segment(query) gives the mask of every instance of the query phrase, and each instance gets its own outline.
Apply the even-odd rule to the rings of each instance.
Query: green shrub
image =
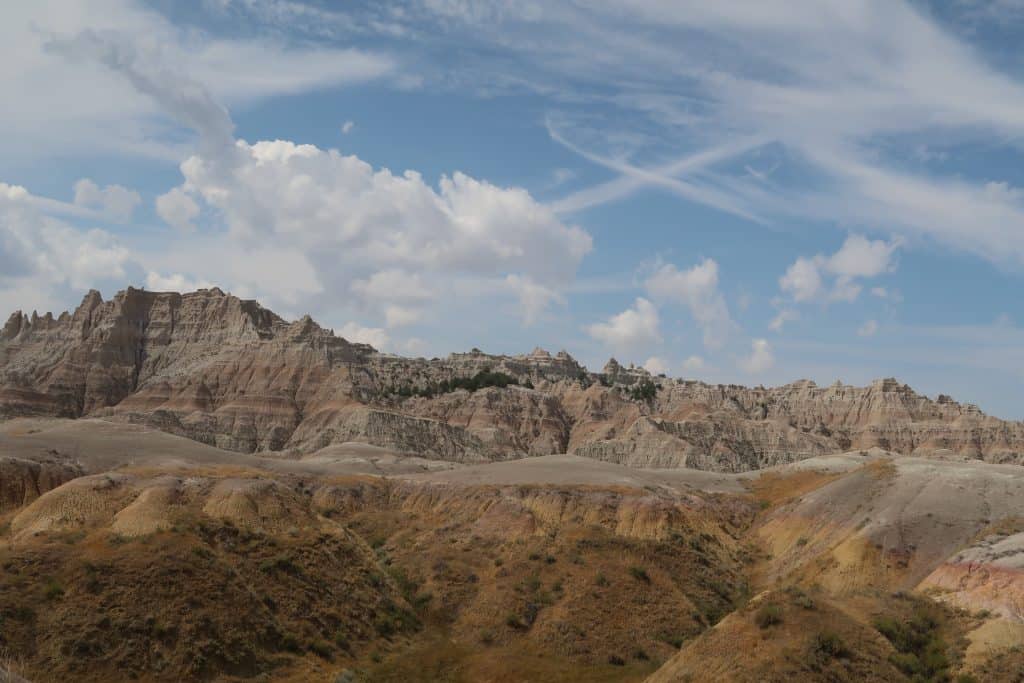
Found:
[[[280,555],[276,557],[264,560],[260,563],[259,568],[260,572],[269,573],[278,571],[290,574],[297,574],[301,573],[301,569],[290,556],[284,555]]]
[[[609,664],[615,666],[624,666],[626,663],[624,659],[616,654],[609,655],[608,662]]]
[[[630,391],[630,396],[633,400],[638,401],[650,402],[656,397],[657,391],[657,387],[650,379],[644,379],[633,386]]]
[[[643,567],[637,566],[633,566],[629,568],[629,572],[633,578],[639,581],[646,583],[650,583],[651,581],[650,577],[647,572]]]
[[[315,654],[323,659],[330,660],[333,656],[333,650],[328,642],[321,640],[314,640],[308,644],[308,649]]]
[[[764,604],[759,609],[755,617],[755,622],[760,628],[765,629],[782,622],[782,611],[778,605],[770,604]]]
[[[934,607],[921,603],[916,605],[910,617],[903,621],[887,616],[881,616],[875,619],[874,626],[893,646],[898,651],[890,656],[890,661],[905,674],[911,677],[917,676],[926,681],[937,680],[948,680],[948,670],[951,664],[947,652],[947,646],[939,631],[939,623]]]
[[[836,633],[829,631],[818,633],[812,642],[811,649],[813,654],[821,658],[846,658],[850,656],[850,652],[843,641]]]
[[[283,634],[280,639],[280,643],[281,649],[291,652],[299,652],[301,648],[298,640],[294,635],[288,634]]]
[[[65,592],[64,588],[54,579],[50,579],[45,586],[44,595],[47,600],[56,600],[62,598]]]
[[[200,558],[208,560],[213,557],[213,552],[209,549],[203,546],[192,546],[191,552],[196,556]]]

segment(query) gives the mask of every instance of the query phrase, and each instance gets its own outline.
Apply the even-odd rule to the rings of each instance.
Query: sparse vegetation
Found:
[[[63,597],[65,593],[63,586],[54,579],[50,579],[46,584],[44,591],[44,595],[47,600],[57,600]]]
[[[644,583],[650,583],[651,580],[645,568],[638,566],[630,566],[629,571],[630,575],[635,579]]]
[[[635,401],[649,402],[653,401],[657,394],[658,387],[654,382],[649,379],[643,379],[632,386],[630,390],[630,398]]]
[[[315,640],[310,642],[308,648],[310,652],[312,652],[321,658],[327,660],[331,660],[333,657],[333,650],[330,645],[330,644],[323,640]]]
[[[490,387],[504,388],[510,386],[518,386],[519,382],[515,377],[499,371],[495,371],[485,368],[471,377],[455,377],[435,383],[431,383],[424,386],[415,386],[408,384],[385,389],[386,394],[404,397],[421,397],[430,398],[437,395],[453,392],[459,390],[465,390],[472,393],[478,390]],[[521,386],[530,389],[534,388],[533,381],[526,379]]]
[[[936,607],[920,600],[914,604],[910,617],[904,620],[889,616],[881,616],[875,619],[874,626],[893,646],[898,651],[891,656],[892,663],[906,675],[922,681],[947,681],[950,664],[948,647],[941,634],[940,623]]]
[[[849,649],[839,635],[831,631],[824,631],[817,634],[812,641],[810,649],[810,654],[812,659],[820,662],[824,660],[849,657],[851,653]]]
[[[762,629],[766,629],[772,626],[782,623],[782,609],[777,605],[768,603],[761,606],[758,610],[755,617],[755,623]]]

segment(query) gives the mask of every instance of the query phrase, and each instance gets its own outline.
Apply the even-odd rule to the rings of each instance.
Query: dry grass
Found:
[[[754,499],[760,502],[762,509],[769,509],[777,507],[791,501],[843,476],[841,473],[832,473],[808,470],[802,470],[783,474],[773,472],[765,473],[755,479],[747,480],[746,485]]]

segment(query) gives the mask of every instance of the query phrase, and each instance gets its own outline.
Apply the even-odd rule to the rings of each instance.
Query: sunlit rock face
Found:
[[[308,317],[290,323],[253,301],[243,300],[215,288],[182,294],[128,289],[107,301],[91,290],[74,312],[60,315],[14,312],[0,331],[0,416],[103,417],[140,423],[230,450],[312,452],[336,443],[361,442],[455,462],[480,462],[566,452],[633,466],[745,471],[828,453],[879,447],[896,453],[1019,462],[1024,451],[1023,424],[1001,421],[943,395],[933,401],[893,379],[880,380],[867,387],[818,386],[808,380],[774,388],[716,385],[652,376],[644,370],[610,360],[601,373],[590,373],[564,351],[553,354],[541,349],[519,356],[492,356],[476,349],[441,359],[403,358],[344,340]]]

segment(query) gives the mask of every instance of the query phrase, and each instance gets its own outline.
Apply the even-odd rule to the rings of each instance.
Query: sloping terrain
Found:
[[[13,492],[0,516],[0,652],[18,652],[15,671],[33,681],[78,680],[639,681],[737,681],[970,680],[1013,681],[1020,670],[1024,625],[1020,612],[1021,575],[1011,571],[1022,503],[1022,467],[902,457],[878,450],[814,458],[759,473],[728,474],[682,469],[634,469],[577,456],[547,456],[430,471],[357,443],[298,460],[234,453],[138,426],[100,420],[10,420],[0,428],[0,447],[13,451],[0,465],[0,490]],[[352,474],[353,463],[371,459],[387,476]]]
[[[1024,450],[1024,424],[987,417],[976,408],[940,395],[934,402],[889,378],[860,389],[840,384],[820,388],[807,380],[776,388],[713,385],[659,377],[610,361],[600,373],[589,372],[563,351],[553,356],[539,349],[524,356],[491,356],[475,350],[441,359],[410,359],[379,353],[365,344],[351,344],[308,318],[289,323],[253,301],[244,301],[213,288],[185,294],[148,292],[130,288],[106,302],[93,290],[72,314],[13,314],[0,332],[0,416],[102,417],[142,424],[223,449],[244,452],[312,453],[335,444],[360,442],[433,460],[478,463],[565,452],[636,467],[747,471],[825,454],[878,447],[902,454],[939,455],[1018,463]]]
[[[376,680],[438,680],[423,669],[425,657],[438,656],[448,680],[518,680],[516,672],[532,667],[538,680],[639,680],[674,652],[677,643],[702,631],[742,600],[749,552],[740,536],[753,518],[754,504],[738,497],[618,485],[484,484],[337,475],[298,475],[233,465],[178,463],[168,465],[136,464],[70,479],[0,517],[0,647],[22,654],[19,673],[39,682],[69,676],[77,680],[235,680],[267,674],[274,680],[332,680],[348,668]]]

